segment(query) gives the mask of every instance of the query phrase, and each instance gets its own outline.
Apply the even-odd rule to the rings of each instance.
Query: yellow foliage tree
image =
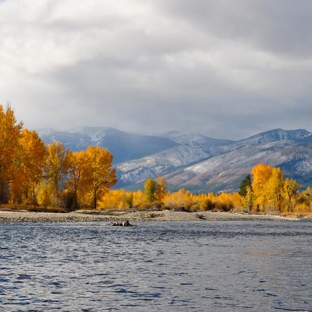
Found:
[[[283,201],[284,187],[284,179],[283,174],[280,168],[276,168],[268,165],[262,164],[257,164],[252,170],[253,178],[252,187],[253,193],[255,200],[254,202],[257,206],[260,211],[266,211],[268,208],[272,211],[281,211],[281,206]]]
[[[132,201],[133,207],[139,207],[143,205],[146,201],[146,199],[145,195],[142,190],[138,190],[138,191],[131,193],[133,194]]]
[[[253,199],[254,197],[252,189],[250,186],[247,186],[245,189],[245,195],[246,196],[242,197],[242,208],[248,211],[249,213],[252,209],[253,205]]]
[[[166,190],[167,186],[162,177],[158,177],[156,182],[156,186],[155,199],[156,200],[160,202],[162,201],[166,194]]]
[[[146,201],[150,203],[154,201],[155,200],[156,186],[156,181],[150,178],[148,179],[147,179],[144,185],[144,192],[146,200]]]
[[[265,190],[267,193],[268,202],[269,202],[271,210],[273,211],[277,210],[280,211],[281,209],[282,198],[283,192],[284,179],[283,174],[280,168],[277,168],[273,167],[272,170],[271,175],[268,180],[266,184]]]
[[[83,192],[83,190],[81,190],[81,182],[83,178],[83,174],[88,170],[88,167],[89,163],[87,155],[85,151],[73,152],[70,151],[68,154],[68,170],[69,176],[65,184],[69,191],[68,195],[72,194],[73,198],[73,208],[76,209],[78,208],[78,193],[79,191]]]
[[[48,147],[46,161],[44,171],[44,177],[46,181],[44,187],[44,194],[49,194],[50,200],[50,204],[54,206],[65,206],[61,201],[61,194],[65,189],[65,180],[66,182],[69,166],[69,151],[65,149],[64,145],[60,142],[52,142]],[[45,198],[45,202],[47,201]]]
[[[192,194],[188,191],[182,188],[183,189],[178,190],[177,192],[169,193],[163,198],[163,202],[165,206],[165,207],[176,208],[184,208],[188,210],[192,207],[193,201]]]
[[[14,112],[9,105],[5,110],[1,104],[0,106],[0,170],[0,203],[4,203],[9,200],[10,186],[11,181],[16,177],[16,166],[20,166],[19,165],[21,161],[19,158],[21,154],[19,153],[20,145],[19,140],[21,135],[21,131],[23,126],[22,122],[17,123]]]
[[[287,202],[288,211],[291,212],[293,212],[296,205],[296,201],[299,194],[299,192],[301,185],[293,179],[289,178],[286,178],[284,182],[283,193],[284,191],[283,195],[285,199]]]
[[[95,210],[97,207],[97,203],[99,198],[104,195],[107,191],[117,183],[116,170],[112,168],[113,155],[106,149],[98,146],[97,147],[89,146],[86,151],[87,161],[88,165],[83,167],[82,178],[81,184],[84,191],[89,194],[92,202],[92,206]]]
[[[133,192],[125,192],[127,191],[120,189],[122,190],[111,190],[106,193],[103,197],[99,204],[101,208],[99,209],[128,209],[132,207],[133,196]]]
[[[15,202],[34,205],[37,204],[36,195],[36,190],[37,186],[42,179],[42,171],[45,164],[45,160],[47,153],[46,145],[44,143],[39,137],[36,131],[30,131],[26,129],[22,132],[20,139],[20,146],[19,157],[20,161],[16,169],[17,176],[14,179],[11,184],[11,200]]]
[[[302,191],[302,193],[298,195],[297,203],[298,203],[294,209],[295,212],[306,213],[311,213],[312,211],[312,191],[311,187],[307,187],[306,189]]]
[[[259,210],[265,210],[266,207],[268,203],[267,183],[271,176],[273,168],[272,166],[266,165],[261,163],[252,168],[252,173],[253,177],[252,186],[253,193],[255,197],[255,201],[254,202],[257,206]]]

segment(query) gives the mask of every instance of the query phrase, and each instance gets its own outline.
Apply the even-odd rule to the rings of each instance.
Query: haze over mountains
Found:
[[[185,188],[197,192],[212,192],[223,191],[230,192],[238,190],[239,184],[246,174],[251,172],[252,167],[261,162],[270,165],[280,167],[286,177],[293,177],[305,187],[312,184],[312,133],[304,129],[292,130],[276,129],[261,133],[248,138],[237,141],[223,140],[210,138],[200,134],[189,134],[173,131],[151,136],[123,132],[117,129],[102,127],[81,127],[65,131],[57,131],[50,129],[43,129],[38,131],[41,138],[48,144],[55,140],[63,143],[65,147],[73,151],[84,150],[90,145],[98,145],[109,149],[114,156],[114,165],[117,169],[119,182],[116,187],[125,187],[135,189],[148,178],[163,177],[171,189]]]

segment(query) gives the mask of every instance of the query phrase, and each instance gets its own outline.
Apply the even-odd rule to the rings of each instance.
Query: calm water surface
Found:
[[[112,227],[105,223],[42,224],[22,223],[0,223],[0,311],[198,311],[312,311],[312,222],[245,222],[159,222],[139,223],[132,227]]]

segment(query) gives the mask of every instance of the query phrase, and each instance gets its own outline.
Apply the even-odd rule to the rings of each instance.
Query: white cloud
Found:
[[[8,100],[15,110],[18,117],[25,121],[25,126],[33,128],[44,127],[66,128],[82,125],[98,125],[118,127],[124,130],[155,133],[168,129],[202,132],[207,135],[228,138],[238,138],[276,127],[309,129],[310,123],[309,119],[311,94],[310,82],[312,78],[312,42],[309,32],[312,22],[312,5],[309,1],[299,0],[254,1],[240,0],[234,2],[227,0],[196,0],[192,2],[184,0],[135,0],[130,2],[125,0],[94,0],[78,2],[73,0],[7,0],[0,3],[0,100],[4,105]]]

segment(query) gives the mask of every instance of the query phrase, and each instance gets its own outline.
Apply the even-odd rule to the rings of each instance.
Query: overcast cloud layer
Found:
[[[0,0],[0,103],[5,105],[9,102],[19,120],[23,120],[26,128],[35,129],[50,127],[57,129],[67,129],[82,125],[95,126],[108,126],[131,132],[154,134],[174,129],[186,132],[198,132],[215,138],[241,139],[260,132],[277,128],[291,129],[304,128],[311,131],[312,95],[312,1],[308,0],[191,0],[90,0],[86,1],[68,0]]]

